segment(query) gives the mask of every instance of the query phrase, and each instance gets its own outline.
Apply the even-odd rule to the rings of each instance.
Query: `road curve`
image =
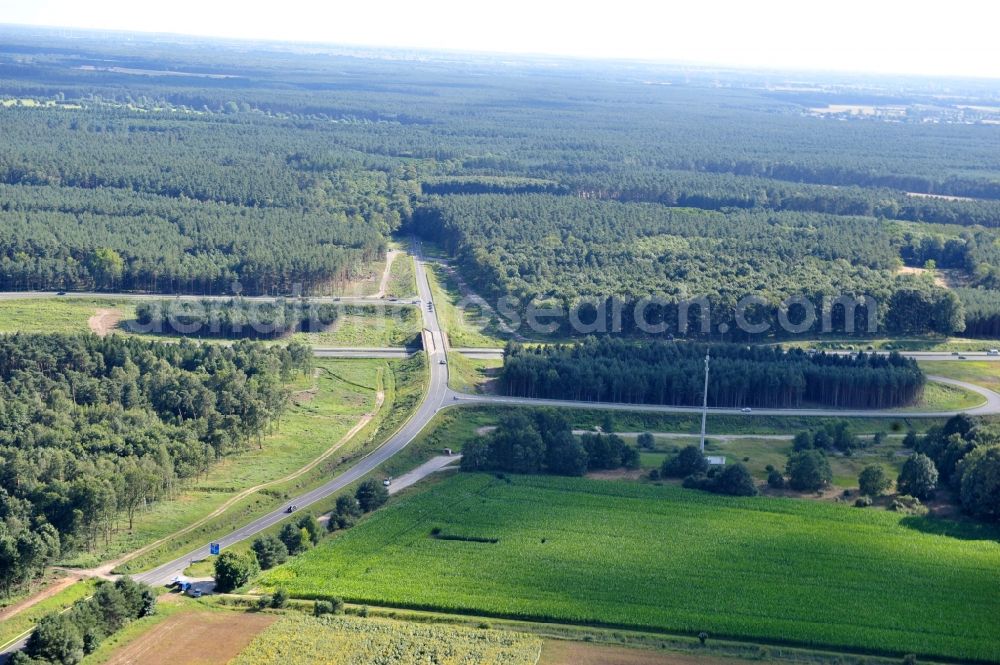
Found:
[[[309,302],[323,302],[351,304],[420,305],[423,321],[423,340],[430,367],[428,391],[417,410],[398,432],[347,470],[324,484],[289,501],[301,510],[336,493],[365,476],[409,444],[442,408],[467,405],[485,404],[559,407],[666,413],[700,413],[700,408],[617,403],[606,403],[474,395],[453,391],[448,386],[448,369],[444,344],[419,244],[415,242],[415,269],[419,300],[391,301],[368,297],[328,298],[309,298]],[[792,409],[756,409],[749,416],[905,417],[918,418],[951,416],[959,412],[886,410]],[[166,583],[183,572],[190,562],[208,556],[208,542],[176,559],[134,576],[137,580],[153,585]],[[251,537],[279,523],[289,516],[282,507],[216,540],[224,548]],[[961,412],[973,415],[1000,415],[1000,395],[977,385],[937,376],[929,376],[931,380],[963,388],[984,396],[984,405]],[[401,348],[316,348],[316,355],[322,357],[407,357],[411,352]],[[122,299],[175,298],[189,300],[227,300],[233,296],[167,296],[152,294],[112,294],[92,292],[79,292],[65,296]],[[51,292],[0,292],[0,300],[55,297]],[[502,358],[502,349],[454,349],[473,358]],[[907,352],[902,355],[927,360],[962,360],[955,355],[936,352]],[[444,465],[448,460],[437,458],[411,473],[425,475]],[[12,652],[23,648],[24,639],[6,646],[0,656],[0,662],[5,662]],[[714,415],[744,415],[738,408],[710,408]],[[1000,360],[984,353],[971,352],[963,354],[970,360]],[[250,297],[250,301],[275,301],[275,297]]]
[[[425,346],[430,364],[430,376],[428,392],[416,411],[403,427],[379,447],[361,459],[350,468],[326,483],[287,502],[287,505],[295,505],[301,511],[339,491],[362,478],[409,444],[444,404],[449,394],[447,384],[447,368],[441,333],[435,310],[432,305],[422,307]],[[153,585],[166,583],[184,571],[191,561],[206,558],[210,544],[206,543],[176,559],[134,576],[137,580]],[[284,506],[216,540],[223,549],[257,534],[277,524],[288,517]],[[433,303],[424,265],[418,254],[416,265],[416,275],[420,299],[426,303]]]
[[[971,383],[938,376],[928,376],[929,380],[966,389],[983,397],[985,401],[981,406],[957,411],[924,411],[900,409],[843,409],[821,408],[781,409],[755,409],[745,414],[738,408],[710,407],[707,412],[714,415],[772,416],[841,417],[924,418],[949,417],[961,413],[978,416],[1000,414],[1000,394]],[[475,405],[495,405],[546,406],[550,407],[662,413],[701,414],[701,407],[652,405],[644,404],[577,401],[467,394],[450,390],[446,402],[448,406]]]

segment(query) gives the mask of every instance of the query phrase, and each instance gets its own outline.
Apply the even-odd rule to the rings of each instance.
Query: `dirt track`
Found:
[[[90,330],[103,337],[116,328],[122,317],[119,311],[111,309],[99,308],[95,314],[88,319],[88,325]]]

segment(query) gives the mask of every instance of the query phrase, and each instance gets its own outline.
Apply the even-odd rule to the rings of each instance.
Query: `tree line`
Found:
[[[956,492],[963,510],[974,517],[993,522],[1000,522],[1000,428],[987,421],[963,415],[951,417],[944,425],[931,427],[923,436],[909,435],[908,442],[921,459],[915,459],[909,472],[914,488],[911,492],[919,499],[930,498],[936,488],[947,488]]]
[[[650,473],[652,479],[657,480],[661,477],[683,479],[683,487],[732,496],[756,496],[759,491],[747,467],[739,462],[723,465],[711,465],[698,445],[684,446],[675,456],[664,459],[659,470],[655,470]]]
[[[645,86],[613,77],[558,77],[541,90],[509,72],[490,70],[489,86],[470,79],[462,67],[357,60],[333,63],[259,53],[252,65],[191,46],[167,53],[155,44],[141,58],[106,45],[89,44],[91,56],[151,69],[222,67],[241,74],[236,78],[144,79],[113,72],[82,72],[68,66],[66,47],[45,57],[3,66],[0,95],[58,100],[61,108],[3,108],[8,149],[0,159],[1,206],[0,263],[0,289],[120,289],[172,293],[233,293],[234,281],[248,294],[328,291],[364,273],[366,262],[383,252],[386,236],[407,223],[416,205],[425,217],[410,227],[449,244],[479,289],[493,295],[640,295],[708,294],[724,306],[751,292],[775,300],[801,292],[867,294],[886,302],[898,287],[892,275],[903,247],[895,220],[944,224],[983,236],[965,262],[980,286],[997,289],[997,260],[988,253],[998,219],[997,138],[988,126],[842,122],[802,117],[800,108],[755,90],[719,88],[709,81],[679,86]],[[47,46],[21,45],[35,55]]]
[[[140,330],[151,332],[206,337],[265,339],[277,338],[296,332],[318,332],[326,329],[338,319],[339,307],[331,304],[307,304],[299,301],[283,299],[277,302],[260,302],[237,298],[221,302],[213,300],[189,301],[175,301],[167,300],[143,302],[136,306],[136,322]]]
[[[461,468],[466,471],[494,471],[527,474],[547,473],[557,475],[580,476],[589,471],[622,468],[637,468],[639,464],[639,452],[612,432],[585,433],[578,437],[573,432],[568,420],[559,412],[542,409],[530,413],[516,412],[506,414],[500,419],[495,429],[486,435],[469,440],[464,444]]]
[[[614,174],[602,173],[566,177],[563,192],[552,188],[516,189],[481,186],[477,188],[437,185],[423,188],[426,193],[456,194],[465,193],[525,193],[529,191],[574,194],[587,198],[633,202],[651,202],[674,207],[686,207],[714,210],[733,208],[808,212],[969,226],[1000,227],[1000,202],[994,198],[976,199],[953,199],[912,195],[898,189],[904,183],[887,181],[882,185],[862,186],[861,182],[835,187],[793,179],[773,179],[762,173],[754,175],[720,172],[676,171],[640,172],[619,169]],[[935,188],[925,181],[919,190]]]
[[[500,390],[506,395],[523,397],[681,406],[700,406],[702,402],[705,355],[711,354],[711,370],[708,392],[709,406],[719,407],[797,408],[808,404],[842,408],[891,408],[913,404],[922,397],[925,378],[915,361],[893,353],[889,356],[860,353],[856,355],[810,354],[798,349],[786,351],[774,346],[712,345],[655,341],[641,343],[608,336],[586,338],[579,344],[529,347],[509,342],[499,380]]]
[[[894,274],[905,258],[912,262],[937,256],[970,271],[989,289],[996,253],[994,232],[976,231],[945,243],[940,235],[905,232],[882,220],[808,213],[687,210],[647,204],[594,201],[562,196],[532,194],[431,197],[414,211],[412,228],[421,235],[441,243],[454,257],[475,288],[488,299],[515,298],[514,311],[522,317],[528,302],[556,302],[566,309],[582,298],[604,301],[613,296],[624,304],[623,333],[645,335],[633,312],[646,298],[654,301],[643,312],[649,324],[665,323],[670,334],[704,334],[698,321],[685,321],[681,312],[684,303],[703,298],[711,308],[711,333],[725,324],[724,340],[740,341],[825,332],[957,334],[965,327],[964,303],[932,280]],[[818,313],[812,324],[791,334],[779,323],[783,301],[801,295],[813,303]],[[846,310],[837,306],[832,313],[832,330],[824,330],[819,312],[824,297],[845,297],[863,304],[854,309],[854,321],[845,321]],[[747,333],[736,318],[736,305],[750,294],[766,302],[751,306],[749,322],[766,324],[765,333]],[[565,318],[556,332],[561,335],[575,334]],[[919,294],[907,302],[893,301],[899,292]],[[696,306],[687,310],[692,318],[703,314]]]
[[[384,252],[386,237],[406,219],[417,184],[408,182],[400,165],[347,160],[327,171],[302,170],[293,155],[310,147],[322,132],[262,118],[247,118],[240,122],[223,121],[209,115],[181,118],[110,109],[34,113],[12,109],[4,116],[10,150],[0,157],[0,229],[0,289],[134,290],[164,292],[261,294],[328,291],[364,273],[367,263]]]
[[[23,651],[15,653],[11,661],[15,665],[75,665],[94,652],[101,643],[134,620],[155,614],[156,608],[156,596],[149,586],[134,581],[126,576],[113,582],[100,580],[92,596],[76,602],[65,612],[58,611],[45,615],[35,627]]]
[[[220,458],[256,444],[275,426],[289,404],[286,384],[294,374],[311,370],[312,356],[309,348],[295,343],[286,347],[265,347],[241,341],[230,346],[159,343],[119,336],[18,334],[0,337],[0,510],[4,516],[0,534],[0,589],[8,593],[24,586],[58,555],[92,548],[122,528],[131,529],[136,515],[157,501],[171,498],[182,480],[199,475]]]

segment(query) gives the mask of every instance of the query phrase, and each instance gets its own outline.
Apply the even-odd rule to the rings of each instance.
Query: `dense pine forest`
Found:
[[[239,339],[268,339],[281,337],[294,332],[316,332],[324,330],[335,322],[341,308],[331,304],[304,304],[298,301],[257,302],[244,299],[232,299],[224,301],[202,300],[192,302],[163,300],[139,303],[136,307],[136,319],[132,329],[141,332],[173,334],[198,337],[217,337]]]
[[[482,292],[490,297],[512,296],[520,302],[556,297],[568,307],[578,298],[620,298],[626,303],[623,332],[636,332],[635,303],[645,297],[661,298],[667,305],[645,311],[647,322],[665,323],[670,334],[682,331],[677,304],[704,296],[711,304],[713,333],[724,323],[730,339],[755,339],[736,326],[734,306],[749,293],[764,298],[769,304],[754,312],[753,323],[767,323],[767,335],[781,333],[777,307],[787,298],[805,295],[818,310],[825,296],[872,297],[874,304],[857,310],[853,331],[951,334],[967,326],[962,301],[928,277],[893,276],[904,255],[924,266],[940,257],[945,267],[963,267],[989,282],[994,271],[995,239],[982,231],[945,242],[938,236],[900,232],[897,227],[882,220],[815,213],[732,210],[710,211],[534,194],[435,197],[415,211],[414,227],[445,246]],[[833,332],[845,333],[843,310],[835,310]],[[693,335],[701,330],[694,320],[684,323]],[[809,332],[819,332],[822,322],[819,316]],[[558,332],[568,335],[574,331],[566,324]]]
[[[90,548],[116,530],[130,525],[134,514],[152,502],[171,497],[178,480],[198,475],[219,458],[257,443],[282,416],[288,397],[284,384],[296,373],[311,369],[312,352],[305,346],[267,347],[240,341],[231,346],[153,343],[120,336],[102,338],[92,335],[17,335],[0,337],[0,551],[5,559],[0,568],[0,592],[8,592],[32,580],[58,553]]]
[[[555,61],[541,67],[514,59],[425,57],[357,50],[302,53],[149,38],[141,50],[87,34],[76,35],[71,47],[52,33],[8,28],[0,50],[0,108],[6,143],[0,159],[0,288],[254,294],[325,293],[362,273],[393,232],[414,232],[439,242],[458,259],[468,281],[485,294],[572,299],[578,296],[706,296],[725,306],[748,293],[779,300],[790,295],[865,294],[879,300],[879,332],[959,333],[993,337],[1000,277],[1000,132],[983,118],[996,92],[968,80],[941,97],[938,84],[872,80],[863,87],[831,76],[808,88],[756,75]],[[906,109],[902,115],[832,119],[813,112],[815,107],[853,103]],[[895,331],[888,309],[897,291],[919,291],[927,308]],[[900,268],[932,266],[955,273],[959,303],[943,295],[942,279],[896,274]]]
[[[801,350],[784,351],[774,346],[712,345],[662,342],[636,343],[612,337],[590,337],[583,344],[528,347],[509,343],[499,383],[504,394],[524,397],[684,406],[698,406],[702,404],[705,354],[711,354],[711,378],[708,398],[710,407],[794,408],[810,405],[851,408],[889,408],[913,404],[922,396],[925,378],[915,361],[901,356],[809,354]]]

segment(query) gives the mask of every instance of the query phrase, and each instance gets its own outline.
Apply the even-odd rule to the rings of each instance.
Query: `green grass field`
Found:
[[[39,299],[13,299],[0,301],[0,333],[29,332],[73,333],[89,331],[88,319],[96,314],[99,309],[115,310],[121,319],[134,318],[134,305],[131,301],[100,298],[89,298],[55,297]]]
[[[854,350],[858,351],[875,350],[922,351],[948,352],[953,351],[961,352],[984,351],[997,346],[996,342],[982,339],[955,337],[926,336],[910,338],[878,338],[827,337],[819,339],[785,340],[776,343],[786,347],[811,348],[822,350]]]
[[[345,665],[359,663],[377,663],[381,665],[409,665],[415,663],[431,663],[443,665],[486,663],[493,665],[535,665],[541,650],[541,640],[536,637],[512,632],[429,625],[375,618],[360,619],[355,617],[333,616],[318,618],[288,615],[259,634],[239,656],[231,661],[232,665],[257,665],[261,663],[281,663],[285,665],[304,665],[321,662],[330,665]]]
[[[948,523],[956,537],[938,535],[942,525],[927,519],[807,501],[769,498],[734,499],[665,486],[545,477],[515,477],[502,480],[490,476],[462,474],[434,484],[373,515],[361,525],[262,577],[264,588],[284,587],[300,598],[339,595],[355,602],[692,633],[888,653],[907,653],[963,659],[1000,660],[1000,588],[986,581],[1000,566],[1000,549],[995,531]],[[432,537],[434,528],[454,537],[496,538],[495,544]]]
[[[296,333],[291,336],[292,340],[318,347],[400,347],[412,344],[419,335],[421,328],[420,316],[415,307],[386,306],[383,313],[378,306],[365,307],[354,306],[344,309],[344,311],[327,331],[312,333]]]
[[[290,481],[275,483],[239,502],[220,516],[209,521],[202,526],[180,537],[171,538],[168,542],[118,568],[114,572],[132,572],[145,569],[182,554],[193,546],[210,540],[218,534],[230,531],[273,509],[288,499],[327,481],[344,470],[358,458],[381,444],[409,418],[426,389],[426,359],[421,352],[406,360],[379,361],[363,361],[371,363],[382,362],[388,371],[384,372],[385,404],[372,420],[354,436],[346,446],[307,472]],[[310,513],[320,515],[333,509],[336,496],[331,496],[310,506]],[[232,548],[244,552],[249,546],[249,541],[243,541]],[[278,534],[284,523],[279,523],[264,533]],[[412,449],[409,445],[400,455],[394,456],[390,462],[396,462]],[[342,366],[351,366],[355,361],[341,361]],[[411,469],[415,463],[389,475]],[[195,570],[204,571],[204,567],[200,562]],[[285,521],[298,520],[299,513]],[[353,492],[353,486],[344,491]]]
[[[318,359],[316,377],[300,377],[291,387],[295,392],[292,405],[283,419],[277,432],[265,437],[260,447],[254,446],[220,461],[201,477],[193,479],[180,488],[172,499],[156,503],[147,511],[137,515],[132,531],[122,530],[100,551],[76,555],[68,564],[89,565],[135,549],[172,533],[209,514],[242,490],[283,477],[302,467],[338,441],[362,416],[374,408],[378,373],[385,371],[386,361]],[[233,514],[252,514],[269,506],[279,499],[271,494],[259,493],[232,507]]]
[[[124,327],[135,315],[135,301],[98,298],[55,298],[0,300],[0,333],[27,332],[44,332],[73,333],[90,331],[88,320],[100,310],[112,310],[120,323],[113,331],[131,335]],[[344,347],[397,347],[411,344],[420,333],[420,317],[415,307],[381,306],[352,306],[344,306],[340,317],[327,331],[312,333],[297,333],[289,336],[293,340],[315,346]],[[141,334],[148,339],[176,340],[179,335]],[[228,340],[206,338],[202,341],[223,343]],[[287,338],[267,343],[288,343]],[[405,263],[408,257],[403,257],[395,261]]]
[[[413,259],[410,255],[404,254],[396,257],[390,271],[390,276],[386,291],[386,297],[404,298],[415,297],[418,292],[416,286],[415,273]]]
[[[950,360],[938,361],[920,361],[919,365],[928,374],[941,376],[971,383],[996,391],[1000,391],[1000,362],[986,360],[972,361]]]
[[[711,455],[724,455],[729,463],[740,462],[746,465],[756,480],[760,482],[766,481],[768,473],[766,467],[771,465],[780,470],[784,470],[787,459],[793,448],[791,440],[779,440],[763,438],[736,438],[728,439],[706,438],[706,452]],[[890,478],[896,478],[907,457],[897,454],[902,450],[901,437],[888,437],[881,443],[855,451],[850,457],[837,453],[828,456],[833,474],[833,485],[842,488],[857,488],[857,477],[866,466],[874,464],[882,466]],[[663,460],[676,454],[683,446],[697,443],[697,439],[658,438],[654,450],[640,452],[641,467],[648,469],[660,468]],[[634,444],[634,436],[625,436],[625,440]]]
[[[662,414],[643,412],[608,411],[581,409],[565,409],[561,411],[576,429],[591,429],[602,424],[609,415],[615,432],[663,432],[697,434],[700,430],[700,417],[696,414]],[[818,428],[830,423],[838,423],[841,419],[797,416],[778,416],[710,415],[707,421],[708,436],[725,434],[752,435],[793,435],[799,431]],[[449,409],[438,415],[434,425],[428,431],[444,446],[460,449],[465,440],[479,427],[495,425],[503,414],[512,410],[531,410],[524,407],[486,406],[463,406]],[[870,435],[879,432],[903,434],[911,427],[920,432],[933,425],[943,424],[944,419],[930,418],[910,419],[902,415],[898,418],[849,418],[852,431],[858,434]]]
[[[469,393],[483,393],[487,383],[496,376],[503,363],[501,359],[473,359],[456,352],[448,352],[449,372],[449,385],[452,389]]]
[[[984,404],[986,400],[982,396],[961,387],[930,381],[925,386],[923,399],[914,406],[901,409],[901,411],[912,410],[921,411],[925,410],[944,411],[955,411],[973,408]]]
[[[496,330],[492,322],[486,316],[477,316],[477,312],[474,308],[462,309],[458,306],[463,300],[460,290],[453,280],[440,265],[428,264],[427,274],[442,329],[446,332],[452,347],[467,347],[490,348],[503,347],[506,342],[503,334]]]

